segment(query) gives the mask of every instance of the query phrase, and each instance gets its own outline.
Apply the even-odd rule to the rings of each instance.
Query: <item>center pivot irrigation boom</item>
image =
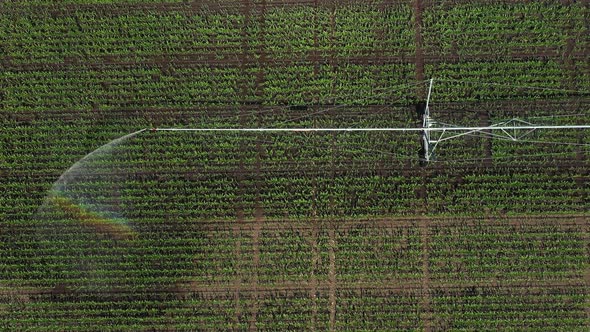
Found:
[[[422,124],[423,128],[422,137],[422,143],[423,161],[428,162],[432,160],[435,150],[439,143],[463,136],[478,134],[495,138],[514,141],[519,141],[535,131],[541,129],[556,129],[560,130],[571,129],[590,129],[590,125],[537,125],[527,121],[517,118],[501,121],[488,126],[476,127],[464,127],[451,125],[436,121],[430,114],[429,107],[434,79],[430,79],[429,87],[426,105],[422,118]]]
[[[373,128],[152,128],[151,131],[185,131],[208,132],[369,132],[373,131],[382,132],[421,132],[421,142],[422,148],[420,161],[429,162],[433,159],[434,152],[439,143],[456,138],[468,135],[482,134],[487,136],[515,141],[519,141],[536,130],[547,129],[567,130],[574,129],[590,129],[590,125],[537,125],[521,119],[515,118],[495,123],[489,126],[456,126],[438,122],[431,116],[429,107],[434,79],[430,79],[426,104],[424,112],[422,115],[422,127],[418,128],[401,128],[395,127]]]

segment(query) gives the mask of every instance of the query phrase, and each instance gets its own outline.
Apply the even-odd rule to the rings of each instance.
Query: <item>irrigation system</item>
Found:
[[[422,132],[420,160],[427,163],[433,160],[435,150],[441,142],[469,135],[481,135],[501,139],[515,141],[522,141],[525,137],[538,130],[550,129],[561,130],[590,129],[590,125],[538,125],[518,118],[514,118],[494,123],[488,126],[457,126],[437,121],[430,115],[430,103],[434,79],[430,78],[429,83],[428,94],[424,111],[422,115],[422,127],[394,127],[372,128],[151,128],[151,131],[183,131],[206,132]]]

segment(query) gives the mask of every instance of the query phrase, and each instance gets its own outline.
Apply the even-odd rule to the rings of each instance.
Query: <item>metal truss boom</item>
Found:
[[[458,126],[437,121],[430,115],[430,105],[433,87],[434,79],[430,79],[425,107],[422,116],[422,127],[405,128],[397,127],[367,128],[152,128],[151,131],[181,131],[204,132],[267,132],[271,133],[290,132],[403,132],[420,132],[422,138],[420,156],[421,161],[429,162],[433,158],[434,152],[439,143],[452,139],[474,134],[481,134],[490,137],[498,138],[515,141],[520,141],[528,135],[537,130],[565,130],[590,129],[590,125],[539,125],[517,118],[498,122],[488,126]]]
[[[525,130],[548,129],[590,129],[590,125],[569,125],[561,126],[551,125],[547,126],[541,125],[538,126],[530,125],[528,126],[475,126],[463,127],[457,126],[421,128],[399,128],[395,127],[371,128],[151,128],[151,131],[182,131],[205,132],[361,132],[365,131],[396,132],[421,132],[464,131],[473,131],[498,130],[502,131],[507,130]]]

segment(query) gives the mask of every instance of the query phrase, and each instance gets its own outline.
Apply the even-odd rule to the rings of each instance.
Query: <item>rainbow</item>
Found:
[[[137,238],[137,233],[125,222],[119,219],[109,218],[104,216],[99,213],[93,211],[89,211],[83,207],[75,203],[72,199],[59,195],[51,195],[49,198],[49,202],[60,209],[73,219],[78,220],[80,224],[88,228],[92,229],[99,234],[102,234],[116,240],[129,240]]]

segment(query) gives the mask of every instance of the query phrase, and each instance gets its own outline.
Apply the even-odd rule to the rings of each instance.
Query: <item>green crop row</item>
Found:
[[[414,104],[426,91],[427,84],[414,81],[421,75],[420,51],[424,53],[424,76],[435,78],[431,110],[441,122],[476,125],[505,118],[585,114],[581,117],[534,119],[533,123],[581,124],[588,113],[589,65],[584,58],[587,6],[576,4],[478,2],[464,5],[438,4],[422,8],[421,44],[417,42],[415,9],[410,4],[322,3],[319,7],[268,0],[262,20],[263,2],[220,3],[216,13],[193,10],[197,2],[159,10],[157,5],[123,7],[110,1],[73,0],[57,3],[42,0],[3,3],[0,13],[0,287],[0,330],[137,330],[256,329],[265,330],[527,329],[583,330],[588,324],[584,278],[587,270],[588,152],[583,144],[589,135],[580,131],[532,133],[527,139],[560,143],[549,145],[466,137],[438,145],[436,161],[423,168],[418,163],[419,135],[375,133],[305,134],[220,134],[144,132],[90,157],[58,181],[59,176],[88,153],[118,137],[146,127],[417,127]],[[470,217],[456,220],[439,219],[447,214]]]
[[[588,33],[584,20],[588,13],[588,9],[584,5],[577,3],[565,5],[546,2],[531,2],[527,3],[497,4],[492,3],[483,6],[479,4],[466,4],[443,8],[436,6],[428,8],[424,11],[423,26],[424,45],[427,53],[433,55],[450,55],[469,56],[482,54],[510,56],[514,53],[548,51],[554,56],[560,56],[565,48],[569,39],[575,40],[577,45],[572,51],[582,51],[588,44],[580,37]]]
[[[186,12],[140,12],[113,17],[101,16],[94,12],[78,11],[69,16],[57,17],[37,14],[32,6],[30,15],[23,15],[22,11],[16,20],[6,14],[0,24],[5,52],[13,64],[40,63],[61,63],[71,61],[100,61],[101,57],[116,57],[118,61],[142,61],[165,54],[176,56],[190,55],[192,59],[208,60],[210,55],[216,60],[233,59],[246,53],[258,58],[263,53],[274,59],[284,59],[316,52],[324,58],[334,56],[369,55],[376,51],[389,56],[412,55],[414,48],[412,16],[409,6],[392,7],[384,12],[365,6],[353,6],[335,11],[320,7],[298,6],[290,8],[273,8],[265,13],[264,21],[260,21],[260,13],[254,12],[251,17],[242,14],[217,13],[197,14]]]

